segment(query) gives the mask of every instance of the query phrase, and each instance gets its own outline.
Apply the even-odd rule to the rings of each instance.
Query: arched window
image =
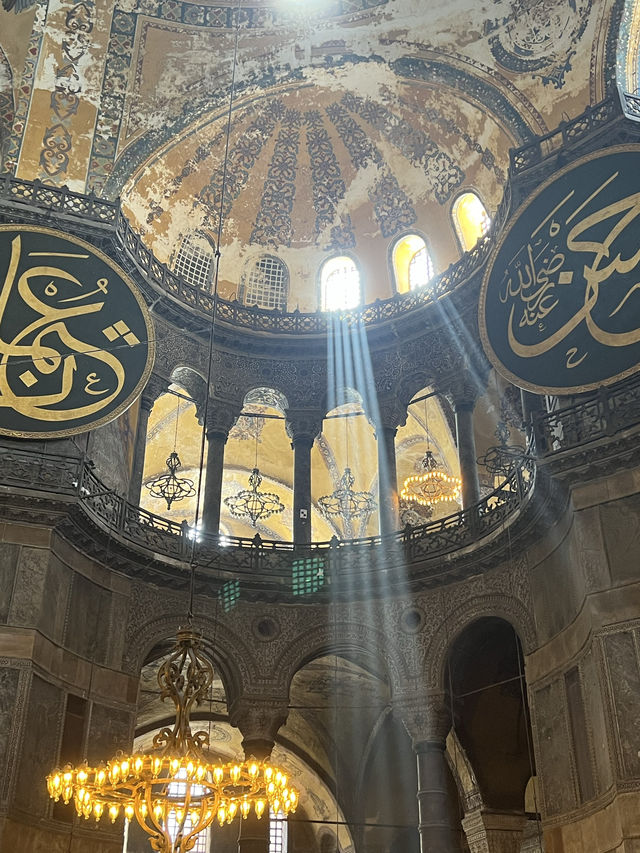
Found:
[[[392,261],[397,293],[403,293],[423,287],[433,278],[434,272],[433,262],[423,238],[415,234],[409,234],[399,239],[393,248]]]
[[[453,205],[452,213],[455,229],[463,251],[469,251],[475,246],[479,239],[487,234],[491,225],[491,220],[485,207],[478,195],[473,192],[466,192],[457,197]]]
[[[269,828],[269,853],[288,853],[287,817],[281,812],[275,813],[270,808],[269,817],[270,821]]]
[[[193,232],[185,236],[182,241],[173,265],[174,271],[191,285],[209,290],[212,276],[214,249],[205,235],[200,232]]]
[[[252,262],[246,275],[245,282],[241,291],[241,299],[247,305],[268,309],[287,310],[288,273],[285,265],[280,259],[265,254]]]
[[[321,269],[321,309],[325,311],[348,310],[355,308],[361,303],[361,294],[360,275],[354,260],[348,256],[336,256],[325,261]]]

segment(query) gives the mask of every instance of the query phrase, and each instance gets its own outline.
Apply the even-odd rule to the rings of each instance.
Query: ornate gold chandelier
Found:
[[[238,815],[246,819],[252,809],[259,819],[265,811],[294,813],[298,802],[297,792],[289,785],[286,774],[269,763],[250,759],[240,762],[222,764],[210,760],[208,734],[204,730],[192,733],[189,720],[192,708],[205,699],[214,677],[212,664],[199,653],[200,635],[190,629],[178,631],[176,646],[158,672],[161,699],[171,698],[175,705],[176,717],[173,729],[166,727],[155,735],[151,753],[125,755],[120,752],[105,764],[90,768],[86,762],[75,769],[69,765],[53,771],[47,778],[48,793],[56,802],[61,798],[65,804],[73,800],[78,816],[99,821],[104,814],[114,823],[121,813],[130,822],[134,817],[148,835],[152,849],[161,853],[186,853],[194,847],[197,836],[216,820],[222,825],[230,822]]]
[[[427,398],[424,397],[424,425],[427,442],[427,448],[425,454],[420,463],[420,473],[408,476],[405,480],[399,494],[400,500],[418,504],[427,507],[432,507],[443,502],[457,502],[460,498],[462,486],[462,482],[459,477],[451,476],[440,467],[430,447],[430,436],[428,422]]]
[[[431,450],[428,449],[420,464],[423,472],[418,474],[407,477],[400,492],[401,500],[417,503],[423,506],[433,506],[442,502],[457,502],[460,498],[462,483],[460,478],[448,475],[439,466]]]

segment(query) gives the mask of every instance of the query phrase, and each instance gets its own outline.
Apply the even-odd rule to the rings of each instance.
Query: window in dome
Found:
[[[361,302],[361,294],[360,275],[354,260],[348,256],[340,256],[331,258],[324,262],[321,271],[321,310],[328,311],[349,310],[357,307]]]
[[[208,238],[200,232],[194,232],[185,236],[182,241],[173,265],[174,272],[185,280],[188,284],[205,289],[210,289],[213,265],[214,250]]]
[[[434,277],[434,267],[432,259],[423,238],[415,234],[411,234],[403,237],[395,243],[392,256],[393,268],[397,293],[403,293],[423,287]]]
[[[246,305],[269,309],[286,310],[288,285],[288,274],[285,264],[278,258],[271,256],[262,256],[253,262],[246,277],[241,298]]]
[[[487,234],[491,225],[491,220],[485,207],[480,198],[474,192],[465,192],[455,200],[452,210],[453,219],[457,235],[463,250],[468,251],[474,248],[479,239]]]
[[[288,847],[287,828],[287,821],[286,817],[282,812],[274,813],[273,809],[270,809],[269,814],[270,823],[269,826],[269,853],[287,853]]]

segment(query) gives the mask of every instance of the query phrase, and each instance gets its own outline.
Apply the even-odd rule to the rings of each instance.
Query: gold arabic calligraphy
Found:
[[[611,203],[575,222],[567,233],[564,251],[556,239],[561,231],[559,211],[575,194],[573,189],[535,229],[528,241],[508,263],[500,288],[499,297],[501,304],[510,305],[508,324],[508,341],[513,353],[522,358],[531,358],[542,355],[562,343],[584,321],[593,340],[607,347],[621,347],[640,342],[640,327],[619,332],[602,328],[602,321],[596,321],[594,314],[599,299],[608,287],[608,302],[617,300],[612,292],[620,282],[620,277],[632,272],[640,261],[640,248],[623,257],[616,242],[640,214],[640,193],[634,193]],[[578,287],[576,280],[581,273],[584,278],[584,293],[579,307],[553,331],[546,328],[562,310],[562,287]],[[616,171],[564,220],[564,225],[569,225],[599,193],[619,175]],[[636,290],[640,289],[640,282],[632,282],[626,289],[608,315],[611,319],[622,309]],[[588,356],[588,351],[581,352],[573,345],[566,350],[566,368],[575,368]],[[518,330],[536,327],[542,338],[533,343],[524,343],[518,336]],[[582,270],[564,269],[571,252],[587,256]],[[608,223],[606,233],[602,236],[602,223]],[[598,239],[592,238],[597,229]]]
[[[7,310],[14,312],[16,296],[36,316],[9,339],[0,331],[0,406],[10,408],[26,417],[41,421],[73,421],[91,416],[105,409],[118,397],[125,383],[125,370],[116,353],[79,339],[68,329],[72,323],[101,311],[105,304],[109,283],[107,279],[99,278],[94,289],[89,289],[71,273],[59,266],[54,266],[55,258],[90,258],[88,254],[65,252],[29,252],[28,257],[42,257],[46,260],[41,266],[37,261],[18,276],[22,258],[22,244],[20,235],[12,240],[8,270],[0,294],[0,329]],[[109,342],[121,337],[130,346],[141,343],[122,320],[102,330]],[[47,393],[38,393],[38,384],[45,384]],[[119,325],[127,330],[122,334]],[[36,393],[27,393],[32,387]]]

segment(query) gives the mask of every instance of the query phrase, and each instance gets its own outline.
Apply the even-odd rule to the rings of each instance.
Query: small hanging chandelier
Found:
[[[235,494],[224,499],[225,504],[233,516],[239,518],[249,518],[253,527],[256,527],[258,521],[283,512],[284,506],[277,494],[272,492],[260,491],[260,486],[263,479],[258,467],[258,434],[256,430],[255,437],[255,457],[253,470],[249,477],[249,488],[241,490]]]
[[[224,499],[225,504],[234,517],[243,518],[249,518],[254,528],[258,521],[279,513],[283,512],[284,506],[277,494],[263,491],[259,489],[263,479],[258,468],[254,467],[249,478],[249,489],[244,489]]]
[[[145,485],[152,497],[165,500],[169,510],[172,503],[197,495],[193,480],[183,477],[178,477],[176,472],[181,468],[182,464],[177,451],[178,428],[181,402],[179,398],[176,409],[174,443],[174,447],[166,462],[168,471]]]
[[[166,500],[168,510],[173,502],[182,500],[196,495],[196,491],[193,480],[175,475],[177,471],[181,466],[181,461],[175,449],[166,460],[168,471],[146,485],[152,497]]]
[[[367,520],[377,507],[377,503],[369,491],[354,491],[355,479],[349,465],[349,439],[348,424],[345,420],[345,439],[346,467],[334,491],[330,494],[319,497],[318,502],[325,517],[341,517],[348,527],[353,519],[361,518]],[[351,415],[340,415],[347,418]]]
[[[355,480],[350,468],[346,466],[336,488],[331,494],[320,497],[318,502],[325,516],[338,516],[347,521],[357,518],[367,518],[375,511],[377,504],[369,491],[353,491]]]
[[[252,809],[259,819],[265,811],[290,813],[296,810],[299,795],[289,784],[286,774],[273,765],[252,759],[226,764],[212,762],[208,753],[209,737],[206,731],[192,732],[189,721],[192,708],[205,699],[214,677],[213,665],[199,653],[201,635],[189,628],[178,631],[176,646],[159,669],[158,676],[162,699],[171,698],[175,705],[176,717],[173,729],[165,727],[154,736],[152,753],[125,755],[120,751],[105,764],[90,768],[86,763],[74,768],[69,765],[53,771],[46,779],[50,798],[66,803],[73,800],[78,816],[99,821],[104,814],[114,823],[121,813],[129,822],[134,818],[148,835],[152,849],[161,853],[186,853],[193,848],[196,836],[216,820],[221,826],[232,821],[238,814],[246,819]]]
[[[499,421],[495,433],[499,443],[488,448],[485,454],[477,459],[477,463],[485,467],[492,476],[507,478],[514,468],[518,466],[526,455],[526,449],[519,445],[509,445],[510,430],[505,422]]]
[[[425,506],[433,507],[442,502],[458,502],[461,494],[462,482],[460,478],[447,474],[439,465],[430,447],[430,437],[428,425],[427,402],[426,397],[424,403],[425,429],[427,440],[427,448],[425,454],[420,463],[421,473],[408,476],[405,481],[399,494],[401,500]]]

